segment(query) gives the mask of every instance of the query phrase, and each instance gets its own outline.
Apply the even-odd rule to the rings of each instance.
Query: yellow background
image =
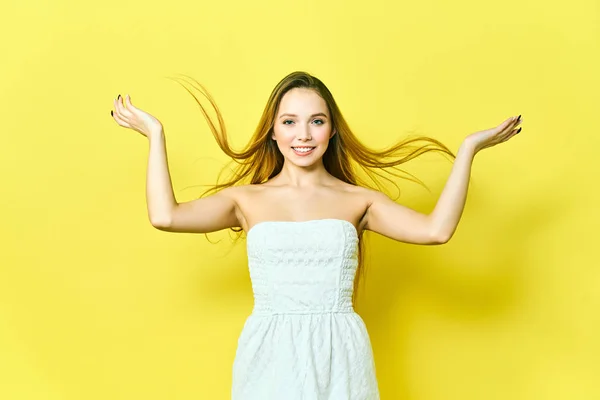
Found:
[[[226,230],[210,235],[213,245],[202,235],[164,233],[149,226],[145,201],[145,173],[148,145],[140,134],[118,127],[108,113],[117,94],[131,94],[134,104],[156,115],[165,126],[170,167],[178,202],[194,199],[204,189],[198,184],[212,184],[225,161],[197,106],[183,89],[165,76],[187,73],[206,85],[219,104],[235,147],[240,148],[252,133],[274,84],[290,72],[303,69],[320,77],[331,90],[352,127],[368,145],[383,148],[413,130],[436,137],[455,150],[467,134],[496,125],[512,115],[523,114],[523,133],[509,142],[477,155],[466,212],[451,243],[437,247],[410,246],[368,234],[367,281],[357,306],[371,334],[382,399],[432,400],[509,399],[600,399],[600,271],[598,260],[598,200],[600,6],[597,1],[441,1],[398,2],[294,1],[150,2],[137,0],[93,2],[54,0],[3,3],[0,14],[1,178],[0,325],[0,398],[10,400],[229,399],[233,358],[239,333],[253,303],[243,240],[234,246]],[[432,192],[402,181],[400,202],[427,213],[433,207],[452,165],[440,157],[427,156],[407,168],[425,180]]]

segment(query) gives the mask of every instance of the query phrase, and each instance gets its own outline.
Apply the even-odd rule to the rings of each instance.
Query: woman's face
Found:
[[[287,161],[299,166],[309,166],[321,161],[323,155],[328,147],[329,139],[333,136],[331,122],[326,102],[313,90],[304,88],[294,88],[287,92],[281,100],[274,124],[272,139],[276,141],[279,149]]]

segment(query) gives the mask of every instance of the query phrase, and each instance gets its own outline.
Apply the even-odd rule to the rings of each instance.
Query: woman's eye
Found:
[[[323,123],[325,122],[321,119],[317,119],[313,121],[316,122],[320,122],[319,125],[325,124]],[[284,120],[283,123],[285,125],[289,125],[288,122],[294,122],[291,120]]]

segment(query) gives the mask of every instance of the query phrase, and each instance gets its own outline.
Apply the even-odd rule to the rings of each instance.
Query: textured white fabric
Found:
[[[379,394],[370,340],[363,319],[354,311],[352,303],[353,284],[357,266],[357,231],[352,223],[340,219],[322,219],[299,222],[281,221],[268,221],[257,224],[247,234],[248,263],[254,296],[254,307],[241,332],[233,366],[232,400],[238,400],[378,400]]]

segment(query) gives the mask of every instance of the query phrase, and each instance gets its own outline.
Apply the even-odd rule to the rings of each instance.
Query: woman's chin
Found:
[[[308,167],[321,162],[321,155],[316,154],[312,154],[308,156],[297,156],[293,153],[288,157],[286,157],[288,162],[292,163],[294,165],[304,167]]]

